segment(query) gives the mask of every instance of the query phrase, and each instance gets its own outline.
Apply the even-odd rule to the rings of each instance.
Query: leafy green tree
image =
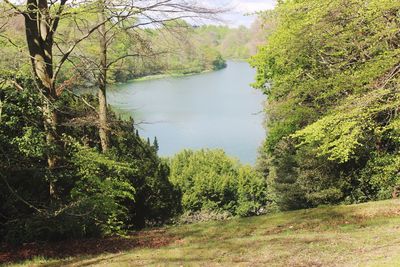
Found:
[[[268,134],[263,151],[269,183],[274,190],[275,201],[284,209],[289,209],[314,206],[321,204],[364,201],[376,198],[380,185],[389,197],[388,191],[396,185],[397,179],[392,177],[396,168],[388,168],[379,184],[376,179],[366,179],[365,171],[374,169],[383,171],[381,162],[395,162],[399,149],[395,127],[397,119],[399,71],[399,23],[398,14],[400,7],[399,1],[389,0],[380,1],[342,0],[332,1],[280,1],[274,11],[263,14],[263,18],[266,23],[274,26],[264,45],[256,56],[251,59],[252,65],[258,69],[254,85],[268,95],[267,112],[267,122]],[[382,179],[388,176],[393,178]]]

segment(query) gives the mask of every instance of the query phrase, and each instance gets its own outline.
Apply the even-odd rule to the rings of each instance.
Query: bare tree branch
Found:
[[[24,14],[23,15],[26,13],[16,5],[12,3],[12,2],[8,0],[4,0],[4,2],[8,4],[10,6],[16,11],[20,14]]]
[[[70,47],[63,55],[57,66],[55,68],[53,79],[55,80],[57,77],[61,69],[61,68],[70,55],[79,43],[80,43],[86,39],[101,26],[111,19],[112,18],[107,18],[106,20],[101,22],[95,26],[90,29],[85,35],[81,37],[73,43]]]

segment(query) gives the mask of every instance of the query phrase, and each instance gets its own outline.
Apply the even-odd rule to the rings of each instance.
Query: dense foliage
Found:
[[[399,149],[399,133],[400,35],[400,2],[396,0],[336,0],[332,1],[308,0],[288,0],[279,2],[275,10],[262,15],[274,27],[265,44],[251,61],[257,69],[257,77],[254,86],[263,90],[268,97],[266,106],[268,134],[260,158],[259,166],[266,175],[275,201],[284,209],[290,209],[342,202],[353,202],[389,198],[394,187],[400,184]]]
[[[135,132],[132,121],[119,121],[115,115],[111,114],[114,122],[112,139],[113,149],[107,154],[99,154],[99,139],[97,135],[97,127],[93,123],[93,110],[82,102],[81,98],[65,93],[59,103],[64,115],[62,120],[64,148],[61,154],[63,164],[56,170],[50,172],[47,166],[46,154],[53,150],[46,142],[43,123],[43,113],[37,108],[43,99],[30,87],[32,80],[19,80],[20,85],[25,89],[17,92],[14,87],[4,82],[0,88],[1,103],[0,146],[0,240],[19,243],[40,240],[50,240],[103,235],[151,225],[163,223],[179,211],[179,197],[168,180],[168,165],[156,156],[156,148],[140,138]],[[94,102],[92,97],[88,96],[86,102]],[[52,189],[48,188],[51,180]],[[52,195],[49,190],[54,190]]]
[[[242,166],[235,160],[229,157],[221,150],[203,150],[197,151],[185,150],[175,156],[171,161],[171,168],[170,181],[182,192],[182,207],[185,212],[208,211],[226,211],[234,215],[247,216],[261,214],[267,203],[266,188],[265,178],[249,166]]]

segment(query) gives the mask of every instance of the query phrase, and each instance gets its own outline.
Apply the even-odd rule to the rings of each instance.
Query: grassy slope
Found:
[[[191,266],[195,265],[210,266],[400,266],[400,200],[389,200],[391,201],[373,202],[359,205],[328,207],[275,214],[266,216],[232,220],[225,222],[217,222],[171,227],[158,233],[160,238],[165,235],[174,236],[174,241],[168,245],[157,248],[139,248],[114,254],[105,254],[100,256],[73,258],[62,261],[41,261],[48,266],[57,266],[61,264],[76,266],[96,265],[101,266],[147,266],[151,265],[162,266]],[[25,264],[30,265],[41,262],[37,260]]]

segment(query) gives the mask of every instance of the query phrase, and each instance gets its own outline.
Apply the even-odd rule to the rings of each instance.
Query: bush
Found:
[[[267,189],[266,182],[263,176],[258,172],[249,166],[244,166],[239,169],[238,178],[237,190],[238,196],[238,204],[236,209],[236,213],[242,217],[246,216],[259,215],[265,212],[265,207],[267,204]]]
[[[226,211],[218,211],[202,210],[204,211],[190,212],[186,212],[179,217],[176,223],[179,224],[189,224],[201,222],[218,221],[223,221],[232,218],[232,214]]]
[[[228,212],[234,215],[246,216],[258,214],[266,204],[266,184],[262,176],[248,166],[242,167],[238,161],[230,158],[221,150],[201,150],[196,152],[189,150],[184,150],[172,159],[170,165],[171,169],[170,180],[182,192],[182,207],[185,212],[214,211],[221,211]]]

